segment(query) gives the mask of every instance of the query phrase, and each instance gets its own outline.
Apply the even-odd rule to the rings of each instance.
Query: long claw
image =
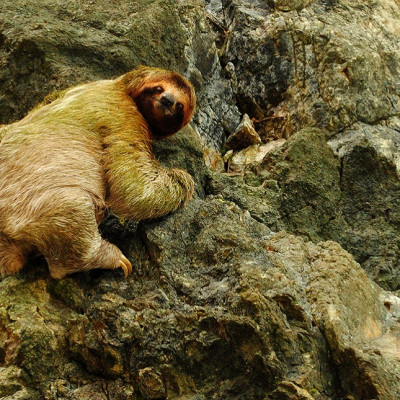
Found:
[[[126,279],[132,272],[132,266],[128,259],[123,255],[122,255],[120,260],[119,263],[120,267],[123,269],[125,277]]]
[[[127,278],[128,274],[128,269],[126,265],[125,265],[123,261],[120,260],[119,262],[119,266],[123,269],[125,278]]]
[[[132,272],[132,266],[129,260],[123,255],[122,254],[122,258],[124,262],[128,269],[128,274],[129,276]]]

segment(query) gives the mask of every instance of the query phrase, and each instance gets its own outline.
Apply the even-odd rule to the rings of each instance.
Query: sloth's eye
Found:
[[[182,103],[178,102],[176,106],[177,111],[179,111],[183,110],[184,107]]]
[[[157,86],[155,89],[156,93],[161,93],[165,90],[160,86]]]

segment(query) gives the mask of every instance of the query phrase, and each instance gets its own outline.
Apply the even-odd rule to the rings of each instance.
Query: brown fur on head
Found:
[[[125,76],[128,94],[132,97],[141,113],[148,123],[152,133],[155,138],[166,137],[172,135],[178,131],[189,122],[194,112],[196,100],[193,87],[190,82],[180,75],[171,71],[155,68],[141,66]]]

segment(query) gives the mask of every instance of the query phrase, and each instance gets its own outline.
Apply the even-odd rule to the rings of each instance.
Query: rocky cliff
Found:
[[[185,167],[196,179],[196,197],[184,208],[160,220],[122,224],[112,215],[100,226],[104,236],[122,248],[134,265],[133,275],[125,280],[120,272],[96,271],[75,275],[59,281],[50,279],[44,260],[36,259],[18,274],[0,280],[0,398],[10,400],[52,399],[115,400],[139,399],[326,400],[395,400],[400,398],[400,117],[400,4],[395,0],[273,0],[103,1],[3,0],[0,7],[0,125],[19,119],[48,93],[80,83],[120,75],[140,63],[174,69],[186,75],[196,87],[199,105],[191,127],[156,145],[157,156],[165,165]]]

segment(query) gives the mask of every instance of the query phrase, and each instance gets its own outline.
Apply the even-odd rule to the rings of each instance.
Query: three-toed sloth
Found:
[[[112,269],[121,267],[127,277],[132,271],[131,264],[118,248],[101,237],[98,228],[106,209],[111,208],[118,216],[136,221],[161,216],[175,210],[192,197],[194,186],[192,176],[180,169],[162,167],[155,158],[152,149],[152,140],[173,135],[190,121],[195,107],[195,94],[192,86],[182,75],[166,70],[142,66],[114,80],[103,80],[75,87],[54,96],[49,104],[42,103],[20,121],[0,128],[0,274],[5,275],[15,273],[23,267],[30,254],[39,252],[46,258],[52,278],[61,278],[70,273],[97,268]]]

